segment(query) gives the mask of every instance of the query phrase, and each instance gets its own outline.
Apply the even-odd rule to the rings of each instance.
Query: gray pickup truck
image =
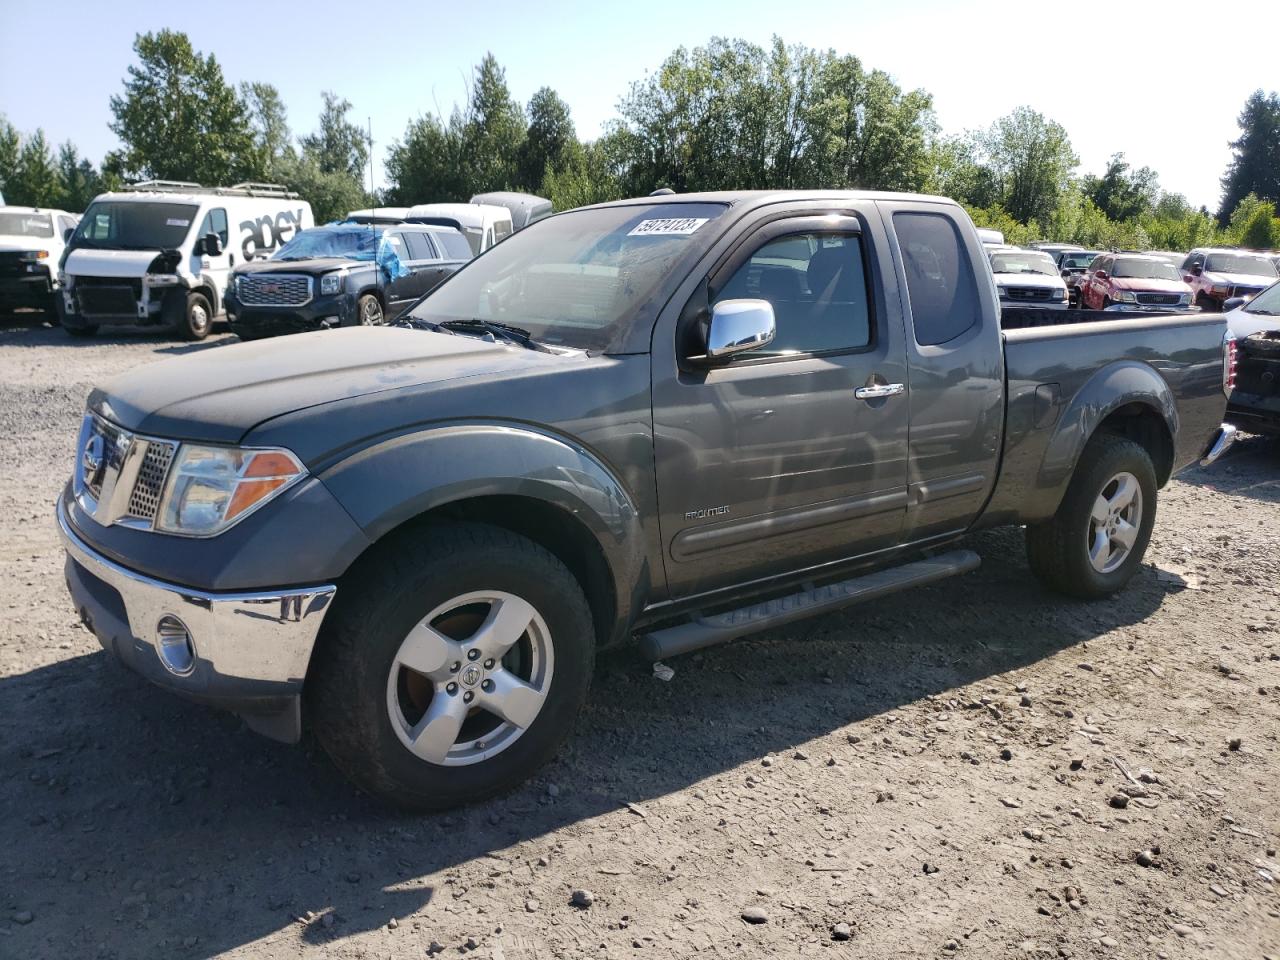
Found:
[[[150,365],[92,391],[72,477],[57,505],[70,591],[80,615],[111,653],[162,688],[237,711],[259,732],[296,741],[305,721],[344,772],[368,791],[406,807],[441,808],[502,791],[530,776],[565,739],[588,692],[596,649],[639,635],[645,653],[662,658],[975,568],[979,558],[957,544],[969,530],[1025,523],[1030,567],[1049,587],[1080,598],[1107,597],[1134,576],[1152,532],[1158,491],[1178,469],[1224,448],[1224,320],[1219,316],[1138,319],[1002,330],[996,292],[976,230],[958,204],[934,197],[850,192],[760,192],[635,199],[567,212],[531,225],[463,268],[408,312],[412,328],[345,329],[230,347]]]

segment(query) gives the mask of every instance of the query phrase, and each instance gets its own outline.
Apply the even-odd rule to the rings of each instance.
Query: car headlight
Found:
[[[1136,296],[1132,291],[1116,290],[1113,299],[1118,302],[1125,302],[1129,303],[1136,302]]]
[[[1053,297],[1057,299],[1064,299],[1067,295],[1067,291],[1065,287],[1060,287],[1053,290]]]
[[[1179,305],[1189,305],[1191,302],[1191,295],[1187,293],[1180,294],[1179,301],[1178,300]]]
[[[320,279],[320,293],[323,295],[330,295],[338,293],[341,290],[343,281],[343,274],[338,272],[323,275]]]
[[[18,259],[23,262],[34,262],[47,259],[50,253],[46,250],[34,250],[32,251],[25,251],[20,253]]]
[[[157,531],[193,536],[210,536],[221,532],[277,496],[306,475],[306,470],[292,453],[282,448],[245,449],[181,444],[170,469],[155,523]]]

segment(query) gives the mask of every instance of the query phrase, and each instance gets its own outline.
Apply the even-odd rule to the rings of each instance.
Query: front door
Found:
[[[902,526],[906,504],[907,402],[905,348],[901,321],[887,309],[886,290],[895,281],[878,270],[877,248],[887,241],[873,205],[847,204],[829,214],[768,220],[746,228],[742,239],[694,296],[713,303],[724,299],[757,298],[771,302],[778,326],[774,342],[712,369],[681,362],[679,344],[670,353],[664,335],[673,329],[660,323],[655,344],[653,405],[659,502],[668,583],[673,600],[688,597],[749,580],[859,556],[894,544]],[[902,392],[861,400],[859,389],[900,384]],[[686,339],[676,328],[677,345]]]
[[[206,249],[192,257],[194,261],[192,272],[209,280],[217,292],[218,302],[212,305],[216,313],[221,313],[224,309],[222,301],[225,296],[229,274],[236,262],[235,251],[230,248],[227,214],[225,208],[215,208],[208,211],[201,224],[196,240],[196,249],[201,251],[204,238],[211,234],[216,234],[221,240],[222,252],[215,254]]]

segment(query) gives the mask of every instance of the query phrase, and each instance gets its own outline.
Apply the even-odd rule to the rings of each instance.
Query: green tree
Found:
[[[511,189],[519,184],[518,163],[520,148],[526,134],[525,116],[520,104],[512,98],[505,77],[505,73],[491,53],[487,53],[477,69],[470,98],[468,122],[463,126],[463,148],[465,160],[474,172],[475,192]]]
[[[542,185],[543,194],[551,200],[555,209],[560,211],[621,198],[624,194],[612,154],[617,152],[617,143],[607,136],[594,142],[583,144],[573,141],[565,149],[557,166],[548,163]]]
[[[343,174],[361,183],[367,171],[369,145],[366,132],[357,124],[347,119],[353,104],[330,91],[324,91],[322,95],[324,103],[320,116],[319,130],[300,138],[302,153],[313,162],[322,173]]]
[[[129,67],[123,94],[109,98],[114,120],[109,126],[125,145],[119,159],[127,172],[149,178],[191,180],[208,185],[221,185],[254,176],[255,150],[246,105],[224,78],[220,66],[212,54],[205,56],[196,51],[185,33],[167,30],[138,35],[133,46],[139,62]]]
[[[14,175],[17,166],[20,149],[21,137],[18,131],[4,115],[0,113],[0,193],[6,193],[10,189],[9,185]]]
[[[1268,200],[1258,204],[1241,232],[1240,242],[1242,246],[1253,249],[1268,250],[1280,245],[1280,221],[1275,220],[1276,205]]]
[[[1111,220],[1131,220],[1153,210],[1160,195],[1157,175],[1150,167],[1144,167],[1133,171],[1122,153],[1116,153],[1110,159],[1102,177],[1086,176],[1082,181],[1083,190]]]
[[[534,93],[526,108],[528,119],[527,133],[517,152],[517,167],[519,184],[525,189],[535,193],[541,192],[548,167],[563,168],[567,166],[567,153],[578,144],[576,133],[567,103],[551,88],[543,87]]]
[[[1267,95],[1260,89],[1250,95],[1238,119],[1241,136],[1231,144],[1233,157],[1222,180],[1223,196],[1218,215],[1219,222],[1225,226],[1230,215],[1244,198],[1251,193],[1265,200],[1280,202],[1280,96],[1275,92]]]
[[[89,160],[80,157],[74,144],[68,141],[59,146],[57,163],[59,184],[59,194],[58,205],[63,209],[76,212],[83,212],[94,197],[103,191],[102,178]]]
[[[8,203],[25,206],[56,207],[60,199],[60,186],[58,170],[43,132],[38,129],[35,134],[22,139],[15,168],[5,184],[5,198]]]
[[[277,161],[273,175],[281,183],[310,203],[316,223],[325,223],[343,219],[351,210],[367,207],[372,202],[359,181],[346,172],[327,172],[321,169],[311,156],[290,151]]]
[[[998,187],[1003,207],[1018,221],[1026,223],[1033,219],[1044,220],[1050,216],[1061,194],[1068,189],[1072,171],[1079,162],[1063,126],[1024,105],[999,120],[976,138],[985,165],[989,168]]]
[[[258,82],[247,82],[240,85],[241,97],[245,102],[250,124],[255,140],[255,165],[260,173],[256,175],[268,180],[277,177],[283,162],[293,154],[291,142],[292,136],[287,117],[287,112],[277,88],[270,84]]]

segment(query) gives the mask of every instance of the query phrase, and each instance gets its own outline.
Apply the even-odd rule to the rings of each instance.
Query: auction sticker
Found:
[[[168,218],[166,222],[166,226],[179,227],[188,227],[191,221],[188,219]]]
[[[703,225],[708,222],[709,218],[667,218],[663,219],[650,219],[641,222],[626,235],[631,236],[660,235],[676,235],[685,236],[690,235]]]

